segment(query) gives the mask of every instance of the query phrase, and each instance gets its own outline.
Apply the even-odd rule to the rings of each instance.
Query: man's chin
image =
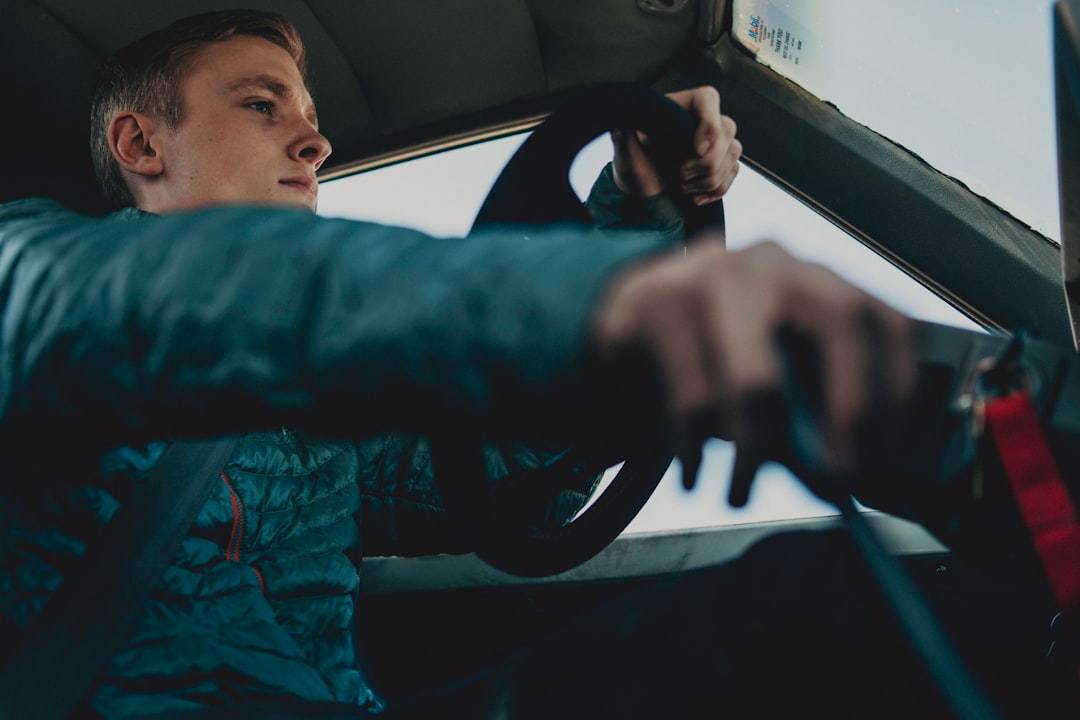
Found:
[[[293,198],[271,198],[261,197],[257,199],[233,197],[229,198],[205,199],[200,202],[178,204],[161,207],[147,207],[139,206],[143,211],[161,215],[179,212],[194,211],[225,207],[245,207],[290,210],[300,210],[315,214],[317,207],[317,199],[308,200]]]
[[[275,198],[271,200],[264,200],[257,202],[245,203],[251,205],[270,208],[288,210],[300,210],[315,213],[317,209],[317,199],[308,200],[293,198],[286,199],[280,198]]]
[[[317,200],[309,203],[295,203],[280,206],[284,209],[293,209],[306,211],[312,213],[316,213],[317,209]]]

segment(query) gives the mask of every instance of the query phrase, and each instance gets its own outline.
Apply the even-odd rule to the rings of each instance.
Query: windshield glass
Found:
[[[527,135],[518,135],[433,155],[321,184],[319,214],[411,227],[441,238],[465,236],[497,174]],[[972,329],[978,326],[919,283],[744,164],[724,202],[729,247],[734,250],[765,238],[776,240],[796,256],[824,264],[858,286],[916,318]],[[792,474],[779,465],[766,465],[758,473],[750,503],[740,510],[730,509],[724,500],[734,455],[732,444],[715,439],[706,445],[698,486],[691,493],[684,490],[675,464],[626,532],[656,531],[836,514],[835,509],[812,496]],[[583,198],[612,153],[611,143],[605,135],[583,150],[571,170],[571,186]]]
[[[897,142],[1050,238],[1060,242],[1052,80],[1052,0],[908,0],[904,3],[878,0],[734,0],[732,36],[759,61],[837,107],[840,112]]]

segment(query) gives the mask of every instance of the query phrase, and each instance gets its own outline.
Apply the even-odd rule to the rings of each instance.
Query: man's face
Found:
[[[196,54],[181,89],[182,121],[175,131],[167,130],[159,135],[164,171],[159,179],[158,207],[147,208],[159,213],[224,204],[253,204],[316,210],[318,189],[314,174],[331,152],[330,143],[319,133],[314,105],[294,62],[285,50],[262,38],[240,36],[208,45]]]

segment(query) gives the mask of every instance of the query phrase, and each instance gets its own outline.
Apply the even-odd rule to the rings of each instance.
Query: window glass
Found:
[[[320,214],[411,227],[441,238],[467,235],[473,219],[503,165],[527,136],[519,135],[434,155],[322,184],[320,191]],[[872,294],[919,319],[978,330],[978,326],[920,284],[745,165],[724,202],[729,248],[738,249],[765,238],[776,240],[796,256],[821,263]],[[749,505],[737,511],[728,507],[724,498],[734,454],[731,444],[714,439],[706,445],[698,488],[689,493],[683,490],[676,463],[627,532],[666,530],[835,514],[834,508],[817,500],[783,466],[767,465],[759,472]],[[570,183],[583,198],[611,154],[610,142],[605,136],[583,150],[571,170]]]
[[[1053,95],[1051,0],[905,0],[734,0],[733,37],[763,63],[832,104],[849,117],[882,133],[1054,240],[1060,242]]]

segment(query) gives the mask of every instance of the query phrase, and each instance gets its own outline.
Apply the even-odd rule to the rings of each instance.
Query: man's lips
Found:
[[[315,179],[307,176],[298,176],[281,180],[279,184],[287,185],[298,189],[308,194],[313,198],[317,198],[318,192],[318,186]]]

